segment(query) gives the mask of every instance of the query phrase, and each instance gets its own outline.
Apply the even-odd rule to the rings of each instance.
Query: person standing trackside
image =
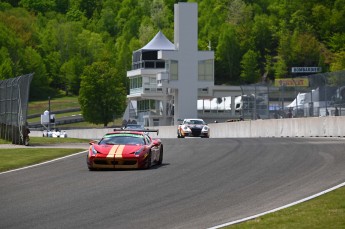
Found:
[[[288,118],[292,118],[292,109],[290,108],[288,112]]]
[[[30,131],[28,125],[28,124],[27,122],[25,126],[23,126],[23,141],[25,146],[28,146],[29,144],[30,139],[29,137]]]

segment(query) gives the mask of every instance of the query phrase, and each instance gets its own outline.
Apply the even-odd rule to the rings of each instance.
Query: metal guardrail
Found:
[[[82,122],[84,122],[84,118],[81,116],[69,116],[71,117],[66,117],[58,119],[56,119],[54,124],[53,125],[55,126],[67,124]],[[28,125],[30,129],[44,129],[41,123],[42,122],[32,122],[28,124]]]
[[[68,109],[54,111],[51,111],[52,114],[59,114],[71,112],[81,111],[81,109],[79,108],[72,108]],[[30,114],[32,115],[27,115],[27,119],[36,118],[41,116],[43,114]]]

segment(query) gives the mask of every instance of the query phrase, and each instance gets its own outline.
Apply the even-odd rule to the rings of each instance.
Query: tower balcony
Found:
[[[163,60],[143,60],[141,61],[133,62],[132,65],[132,70],[141,69],[164,69],[165,67],[165,61]]]

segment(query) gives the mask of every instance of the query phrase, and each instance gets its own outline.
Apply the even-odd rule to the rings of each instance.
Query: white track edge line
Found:
[[[4,174],[18,171],[30,168],[35,167],[46,164],[51,163],[55,161],[61,160],[67,158],[75,156],[80,154],[88,152],[86,151],[88,150],[84,150],[84,151],[76,153],[62,157],[51,160],[36,164],[28,166],[23,167],[16,169],[6,171],[2,172],[0,172],[0,175]]]
[[[341,187],[345,186],[345,182],[340,184],[326,190],[313,195],[286,205],[261,213],[241,219],[233,221],[219,225],[208,228],[209,229],[216,229],[228,226],[246,221],[251,220],[264,215],[271,213],[287,208],[298,204],[315,198],[332,191]]]

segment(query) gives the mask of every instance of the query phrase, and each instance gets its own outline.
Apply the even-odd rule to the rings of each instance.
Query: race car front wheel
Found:
[[[151,151],[150,151],[147,157],[146,162],[145,168],[148,169],[151,167]]]
[[[161,165],[163,160],[163,148],[161,145],[160,152],[159,159],[157,163],[159,165]]]
[[[91,163],[88,158],[88,155],[86,155],[86,160],[87,166],[90,172],[91,171],[95,171],[95,167],[94,169],[92,165],[91,164]]]

